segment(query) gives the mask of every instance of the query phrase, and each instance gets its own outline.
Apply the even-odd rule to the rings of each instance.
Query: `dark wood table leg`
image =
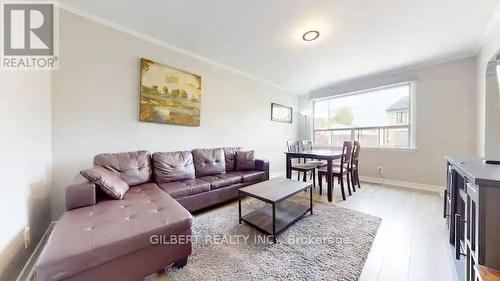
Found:
[[[341,188],[341,192],[343,200],[345,201],[346,199],[345,191],[344,186],[344,182],[343,173],[341,172],[339,179]]]
[[[291,179],[291,156],[288,154],[286,154],[286,178]]]
[[[351,185],[354,193],[355,191],[356,193],[356,188],[355,185],[356,187],[355,179],[354,170],[352,167],[350,173]]]
[[[327,183],[327,193],[328,201],[331,202],[332,202],[332,192],[333,186],[332,188],[333,183],[332,170],[332,161],[333,160],[329,159],[327,161],[327,177],[326,175]]]
[[[350,196],[352,195],[351,190],[351,183],[350,176],[350,172],[348,169],[346,174],[347,178],[347,183],[349,197]]]
[[[238,196],[239,212],[239,224],[242,224],[242,220],[241,217],[242,219],[241,204],[241,195],[238,191]]]

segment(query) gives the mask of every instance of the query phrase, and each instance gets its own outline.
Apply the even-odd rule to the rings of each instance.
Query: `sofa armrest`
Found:
[[[269,161],[267,160],[256,159],[255,162],[255,169],[260,171],[264,171],[268,172],[269,170]]]
[[[66,210],[70,210],[83,207],[94,205],[96,204],[96,185],[88,181],[79,174],[72,183],[66,187]]]

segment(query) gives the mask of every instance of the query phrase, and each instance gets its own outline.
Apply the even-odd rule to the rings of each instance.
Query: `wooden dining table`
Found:
[[[286,156],[286,177],[290,179],[292,174],[292,159],[296,158],[313,159],[322,160],[326,160],[327,164],[327,177],[326,175],[327,183],[327,193],[328,201],[332,202],[333,179],[332,174],[333,165],[333,161],[342,158],[342,149],[313,149],[297,152],[285,152]]]

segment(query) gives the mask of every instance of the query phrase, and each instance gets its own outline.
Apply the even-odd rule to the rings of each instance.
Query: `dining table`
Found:
[[[325,160],[327,163],[327,174],[326,178],[327,182],[327,193],[328,201],[332,203],[333,197],[332,193],[333,189],[333,175],[332,177],[333,161],[341,158],[343,153],[341,149],[313,149],[311,150],[307,150],[296,152],[285,152],[286,156],[286,177],[290,179],[292,175],[292,159],[298,158],[299,159],[310,159]]]

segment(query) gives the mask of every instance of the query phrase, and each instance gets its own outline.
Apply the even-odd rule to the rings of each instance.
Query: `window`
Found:
[[[408,111],[400,111],[396,112],[396,123],[399,124],[405,124],[407,123],[407,119]]]
[[[359,140],[363,147],[388,148],[409,148],[413,147],[414,134],[412,124],[412,111],[411,107],[412,93],[412,82],[398,84],[332,97],[325,99],[314,101],[313,137],[315,145],[341,147],[344,141]]]

